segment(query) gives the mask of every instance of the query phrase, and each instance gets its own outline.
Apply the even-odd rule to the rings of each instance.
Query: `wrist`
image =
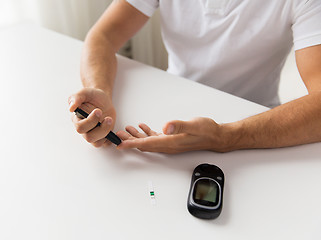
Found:
[[[242,149],[247,148],[243,140],[244,139],[244,135],[243,131],[242,124],[241,124],[237,122],[221,124],[219,124],[219,139],[220,143],[218,149],[214,149],[214,151],[223,152],[228,152]]]
[[[82,84],[84,88],[89,88],[101,90],[107,94],[108,95],[112,96],[112,90],[113,86],[111,86],[107,83],[106,79],[105,82],[101,77],[100,80],[96,77],[85,76],[81,76],[81,78]]]
[[[94,84],[91,86],[89,87],[97,90],[100,91],[101,91],[110,99],[108,100],[112,100],[112,90],[111,88],[107,86],[103,86],[98,84]]]

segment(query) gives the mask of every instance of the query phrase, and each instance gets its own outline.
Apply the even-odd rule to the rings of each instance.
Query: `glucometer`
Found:
[[[110,131],[106,137],[104,138],[106,138],[113,143],[117,145],[121,144],[121,140],[116,134],[111,131]],[[83,109],[78,108],[74,111],[76,115],[80,118],[87,118],[89,114],[82,110]],[[96,127],[101,125],[101,124],[99,121],[96,126]]]
[[[224,175],[222,170],[218,167],[214,165],[206,164],[201,164],[196,167],[193,172],[189,194],[187,204],[189,212],[194,216],[198,218],[205,219],[214,219],[218,217],[222,211],[223,201]]]

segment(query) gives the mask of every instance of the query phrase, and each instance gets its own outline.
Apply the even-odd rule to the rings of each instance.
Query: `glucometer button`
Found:
[[[197,177],[201,175],[198,171],[197,173],[196,171],[195,176],[197,176]]]
[[[203,171],[206,172],[208,170],[209,166],[208,164],[204,164],[199,168]]]

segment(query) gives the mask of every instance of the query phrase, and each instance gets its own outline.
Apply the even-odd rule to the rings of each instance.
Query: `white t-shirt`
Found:
[[[196,81],[246,99],[271,107],[279,105],[278,90],[281,69],[289,52],[293,45],[295,50],[321,44],[321,0],[190,0],[126,0],[133,6],[147,16],[151,16],[157,8],[160,8],[162,32],[164,43],[169,55],[169,63],[168,72],[177,75]]]

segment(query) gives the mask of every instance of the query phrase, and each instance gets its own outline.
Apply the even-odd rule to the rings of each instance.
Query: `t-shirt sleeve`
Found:
[[[296,50],[312,46],[321,44],[321,0],[300,0],[298,6],[294,9],[292,29],[293,35],[294,49]]]
[[[159,4],[159,0],[127,0],[128,4],[129,3],[138,10],[144,14],[149,17],[151,17],[157,8],[158,8]]]

